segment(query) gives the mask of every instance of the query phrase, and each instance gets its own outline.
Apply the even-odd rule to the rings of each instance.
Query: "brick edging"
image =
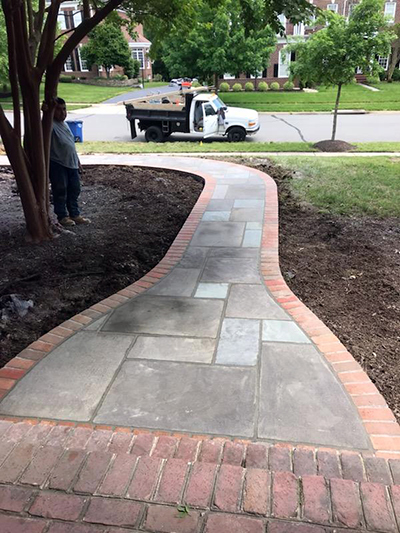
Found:
[[[126,303],[157,283],[173,269],[181,259],[195,232],[205,210],[213,194],[216,181],[214,177],[205,172],[197,170],[188,170],[173,164],[160,166],[159,164],[136,164],[121,163],[122,166],[143,166],[155,169],[166,169],[200,177],[204,180],[204,187],[196,203],[164,257],[156,266],[137,281],[114,294],[93,305],[87,309],[67,320],[40,337],[29,345],[0,369],[0,402],[25,375],[41,360],[64,341],[94,321],[100,318],[121,305]],[[0,415],[0,419],[8,419],[12,418]]]

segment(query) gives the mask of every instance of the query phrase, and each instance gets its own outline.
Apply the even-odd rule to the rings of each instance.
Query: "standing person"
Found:
[[[78,199],[81,190],[80,181],[80,175],[82,168],[76,151],[74,138],[68,126],[65,122],[67,116],[66,105],[65,101],[60,98],[56,98],[57,103],[54,114],[53,127],[51,140],[50,161],[50,179],[54,206],[54,210],[58,218],[59,223],[64,226],[73,226],[76,224],[89,224],[90,220],[81,216],[78,204]]]

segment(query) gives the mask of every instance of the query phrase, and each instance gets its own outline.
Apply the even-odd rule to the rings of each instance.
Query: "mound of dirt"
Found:
[[[344,141],[340,140],[325,140],[317,142],[313,146],[313,147],[323,152],[346,152],[351,151],[356,149],[356,146]]]

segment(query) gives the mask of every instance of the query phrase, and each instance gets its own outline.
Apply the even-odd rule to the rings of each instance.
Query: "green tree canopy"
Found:
[[[307,40],[290,45],[289,49],[296,52],[296,61],[291,63],[290,68],[292,77],[301,80],[301,82],[334,86],[338,87],[333,124],[332,141],[336,134],[337,114],[342,86],[353,81],[357,69],[360,68],[366,75],[376,75],[379,71],[380,67],[377,60],[378,55],[387,55],[389,51],[389,46],[393,36],[389,30],[383,15],[383,0],[364,0],[354,9],[349,19],[329,11],[324,13],[319,22],[327,25],[311,35]]]
[[[276,42],[276,33],[269,25],[264,22],[264,3],[259,0],[254,0],[248,3],[252,6],[254,19],[258,21],[249,29],[243,23],[243,14],[240,0],[226,0],[214,6],[204,0],[197,3],[193,15],[193,23],[187,32],[183,32],[178,28],[167,36],[158,50],[158,57],[163,60],[169,71],[171,76],[196,76],[206,80],[214,75],[216,82],[219,75],[228,72],[232,73],[247,72],[255,75],[267,66],[270,55],[274,49]]]
[[[94,65],[103,67],[109,78],[111,68],[115,66],[119,66],[124,68],[126,74],[130,77],[138,76],[139,68],[138,62],[133,61],[128,43],[119,25],[113,22],[105,22],[96,27],[89,35],[89,42],[83,46],[81,52],[82,56],[87,62],[89,69]]]

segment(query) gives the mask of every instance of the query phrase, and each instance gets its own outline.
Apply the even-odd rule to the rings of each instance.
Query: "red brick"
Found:
[[[70,437],[67,442],[67,447],[71,449],[84,449],[92,433],[92,429],[81,427],[77,427],[71,432]]]
[[[177,459],[168,459],[164,467],[159,486],[155,500],[159,502],[168,503],[178,503],[181,501],[183,489],[188,468],[187,462]]]
[[[275,472],[273,478],[273,500],[272,513],[274,517],[285,518],[297,517],[299,494],[298,482],[296,477],[291,472]]]
[[[0,389],[5,390],[9,390],[13,387],[16,382],[14,379],[12,379],[4,378],[0,377]]]
[[[160,436],[158,440],[154,450],[152,456],[166,459],[171,458],[174,456],[177,447],[178,439],[173,437],[165,436]]]
[[[67,450],[56,466],[51,475],[49,481],[49,488],[67,491],[70,487],[86,456],[85,452],[82,450]]]
[[[90,502],[89,507],[85,514],[84,521],[101,524],[119,526],[134,527],[138,522],[142,509],[142,504],[135,502],[124,500],[104,498],[92,498]]]
[[[4,367],[0,369],[0,377],[3,378],[9,378],[14,380],[18,380],[19,379],[24,375],[26,371],[22,369]]]
[[[388,437],[382,436],[370,436],[374,449],[389,451],[400,451],[400,436],[392,436]]]
[[[242,466],[243,461],[245,452],[245,447],[242,443],[236,442],[234,443],[230,441],[226,441],[224,446],[222,462],[226,464],[234,465],[238,466]]]
[[[10,361],[9,362],[6,367],[8,368],[9,367],[21,369],[26,369],[26,370],[30,368],[35,364],[34,361],[28,359],[24,359],[19,357],[15,357]]]
[[[78,479],[74,486],[74,492],[81,492],[93,494],[95,492],[108,468],[112,455],[107,452],[91,452],[88,457],[86,463],[81,471]]]
[[[334,522],[349,528],[359,528],[363,526],[363,518],[361,506],[361,502],[358,487],[356,483],[350,480],[332,479],[330,483],[331,489],[331,494],[333,517]]]
[[[364,426],[367,432],[368,433],[374,435],[393,435],[400,436],[400,426],[395,421],[380,422],[374,421],[376,422],[364,422]]]
[[[53,518],[73,521],[78,519],[83,509],[86,499],[75,495],[69,495],[58,492],[40,492],[29,511],[30,514],[47,518]]]
[[[55,426],[51,431],[46,441],[46,445],[55,446],[60,446],[64,447],[67,441],[70,431],[71,433],[71,428],[64,426]]]
[[[2,527],[2,533],[42,533],[47,525],[44,521],[33,520],[24,518],[20,518],[16,516],[12,516],[3,514],[0,514],[0,523]]]
[[[381,483],[387,485],[391,485],[392,481],[387,461],[385,459],[376,457],[370,457],[366,456],[368,457],[364,457],[364,464],[367,476],[368,481],[375,483]]]
[[[131,444],[133,439],[133,433],[118,432],[114,432],[112,439],[108,446],[108,452],[119,454],[124,453],[130,453]]]
[[[245,464],[246,468],[268,468],[268,447],[265,445],[256,443],[252,443],[247,446]]]
[[[318,475],[323,476],[328,479],[337,478],[341,477],[340,471],[339,458],[338,454],[334,451],[318,450],[317,455]]]
[[[359,394],[361,395],[356,395],[352,397],[352,399],[356,406],[365,408],[368,407],[386,407],[386,402],[382,395],[378,394]]]
[[[390,489],[392,497],[393,506],[396,518],[398,523],[400,524],[400,486],[398,485],[394,485],[390,487]]]
[[[244,474],[244,470],[242,467],[223,464],[220,468],[218,475],[214,500],[214,505],[219,509],[228,512],[235,512],[238,508],[242,487]]]
[[[0,438],[4,436],[7,432],[13,425],[13,423],[9,421],[5,420],[0,420]]]
[[[358,482],[364,481],[365,477],[364,470],[360,454],[341,452],[341,460],[343,476],[344,479],[349,479]]]
[[[175,454],[175,458],[183,460],[187,462],[194,462],[196,459],[199,446],[199,441],[191,438],[185,437],[181,438],[179,443],[178,448]]]
[[[295,448],[293,456],[293,466],[294,472],[296,476],[311,475],[316,475],[317,472],[315,456],[314,450],[305,448]]]
[[[22,512],[26,506],[31,497],[33,493],[30,489],[21,487],[11,486],[0,486],[0,509],[7,511]]]
[[[50,527],[47,533],[104,533],[104,528],[96,526],[79,523],[74,523],[76,524],[71,523],[61,522],[53,522]],[[107,533],[112,533],[112,531],[108,529]],[[125,532],[126,533],[126,530],[122,530]]]
[[[161,459],[144,456],[139,458],[137,466],[131,483],[127,492],[127,497],[129,498],[141,500],[150,500],[155,489],[161,465]]]
[[[271,476],[270,472],[264,469],[251,469],[246,470],[245,489],[243,503],[243,511],[250,513],[270,516],[271,497],[270,496]]]
[[[0,483],[14,483],[19,477],[31,461],[38,447],[36,445],[23,442],[21,442],[13,449],[4,462],[0,470]]]
[[[222,451],[223,441],[215,439],[211,440],[206,440],[202,441],[201,446],[199,457],[199,461],[211,463],[219,463]]]
[[[382,530],[386,532],[396,532],[397,530],[391,510],[386,487],[382,485],[373,483],[367,483],[363,482],[360,486],[361,494],[366,522],[369,529],[376,530]]]
[[[209,515],[204,533],[264,533],[265,529],[263,521],[260,519],[253,518],[235,515],[221,514],[212,514]]]
[[[130,480],[138,457],[127,454],[122,454],[115,457],[115,459],[107,473],[105,478],[100,487],[98,493],[111,496],[123,496]]]
[[[155,437],[150,433],[144,433],[136,436],[132,448],[131,453],[137,456],[149,455],[152,449]]]
[[[313,525],[309,525],[300,523],[276,522],[269,522],[268,529],[268,533],[327,533],[325,529],[321,527]]]
[[[192,510],[191,509],[188,515],[180,516],[176,508],[170,508],[172,507],[151,505],[148,511],[145,524],[145,529],[152,532],[157,532],[168,533],[172,532],[177,533],[196,533],[198,530],[199,516],[199,512]]]
[[[48,354],[44,351],[40,351],[29,348],[25,349],[19,353],[19,357],[25,359],[27,359],[33,361],[38,361],[42,359]]]
[[[269,469],[272,471],[282,471],[291,472],[291,462],[290,449],[286,447],[280,446],[272,446],[269,450]]]
[[[92,433],[86,445],[86,451],[106,451],[108,443],[111,439],[112,435],[112,431],[96,429]]]
[[[52,446],[45,446],[39,450],[22,476],[20,480],[21,483],[36,486],[40,486],[44,483],[63,452],[63,448]]]
[[[387,408],[359,408],[359,413],[361,417],[364,421],[395,421],[395,417],[390,409],[386,407]]]
[[[328,489],[324,478],[320,476],[303,476],[302,480],[303,490],[303,516],[308,520],[319,523],[329,523],[330,517],[330,507]]]
[[[212,463],[196,462],[193,466],[190,475],[185,497],[185,502],[189,505],[206,508],[210,506],[214,483],[215,476],[217,465]]]

